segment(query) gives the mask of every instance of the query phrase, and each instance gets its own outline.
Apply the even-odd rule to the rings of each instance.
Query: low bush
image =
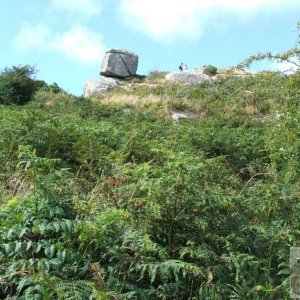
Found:
[[[208,75],[212,75],[212,76],[217,74],[217,69],[218,71],[217,67],[210,65],[206,66],[204,66],[204,68],[203,73]]]
[[[22,105],[28,102],[32,99],[35,92],[40,88],[46,85],[46,83],[42,81],[33,79],[36,72],[35,68],[28,65],[23,66],[14,66],[10,68],[6,68],[1,72],[0,77],[0,104],[13,104]]]

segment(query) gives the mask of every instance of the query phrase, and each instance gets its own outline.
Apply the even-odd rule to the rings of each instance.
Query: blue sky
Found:
[[[26,64],[33,65],[39,70],[37,77],[49,83],[56,82],[65,90],[76,95],[81,95],[85,80],[98,76],[103,54],[107,48],[125,48],[139,54],[138,73],[147,75],[151,70],[176,71],[181,62],[186,63],[190,69],[209,64],[222,68],[237,64],[250,55],[266,51],[281,52],[294,47],[297,37],[296,26],[300,19],[300,0],[25,0],[1,0],[0,5],[1,16],[0,21],[0,68]],[[255,67],[260,68],[283,69],[288,66],[266,63]]]

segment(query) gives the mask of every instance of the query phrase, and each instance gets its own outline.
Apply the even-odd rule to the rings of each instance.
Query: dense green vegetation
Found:
[[[51,85],[47,85],[44,81],[35,79],[35,75],[38,71],[34,67],[27,65],[24,66],[14,66],[10,68],[5,68],[0,74],[0,104],[13,104],[22,105],[27,103],[32,100],[33,97],[36,92],[41,89],[57,93],[62,91],[55,82]]]
[[[138,84],[130,89],[115,89],[105,95],[90,100],[68,95],[55,86],[45,85],[34,94],[33,100],[22,106],[12,105],[0,105],[0,299],[271,299],[289,299],[289,248],[300,240],[300,73],[288,77],[275,73],[263,73],[258,75],[241,78],[230,76],[213,83],[195,86],[158,84],[153,86]],[[177,109],[190,113],[192,117],[179,122],[171,121],[170,113]],[[140,103],[117,103],[111,100],[134,95]],[[19,103],[8,96],[2,104]]]

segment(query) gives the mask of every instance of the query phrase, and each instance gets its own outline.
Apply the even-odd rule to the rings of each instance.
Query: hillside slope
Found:
[[[211,83],[196,85],[169,84],[161,80],[162,74],[156,73],[144,79],[136,79],[103,95],[87,99],[71,96],[62,92],[39,90],[32,101],[22,106],[0,106],[0,192],[0,258],[0,299],[265,299],[289,299],[289,249],[299,238],[299,193],[300,113],[299,74],[288,77],[275,73],[267,73],[241,78],[230,76]],[[171,119],[174,112],[184,113],[189,117],[178,122]]]

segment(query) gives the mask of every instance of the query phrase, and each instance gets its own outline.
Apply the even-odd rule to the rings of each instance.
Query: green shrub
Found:
[[[43,81],[33,79],[36,72],[34,67],[27,65],[24,66],[13,66],[10,68],[6,68],[1,72],[0,79],[0,104],[13,104],[22,105],[30,101],[37,90],[47,84]]]
[[[300,103],[300,96],[298,91],[293,91],[291,85],[289,90],[290,94],[290,97],[282,106],[277,108],[275,111],[274,119],[276,120],[273,125],[272,131],[270,131],[268,139],[268,145],[270,149],[273,166],[276,170],[282,173],[286,180],[290,182],[299,181],[300,171]],[[296,82],[296,76],[293,82],[287,82],[291,84]]]
[[[204,74],[211,75],[216,75],[217,73],[217,67],[216,67],[212,65],[208,65],[204,67]]]
[[[54,94],[65,93],[65,91],[60,87],[59,86],[55,81],[54,83],[53,83],[49,85],[46,84],[42,86],[41,90],[47,92],[53,93]]]

